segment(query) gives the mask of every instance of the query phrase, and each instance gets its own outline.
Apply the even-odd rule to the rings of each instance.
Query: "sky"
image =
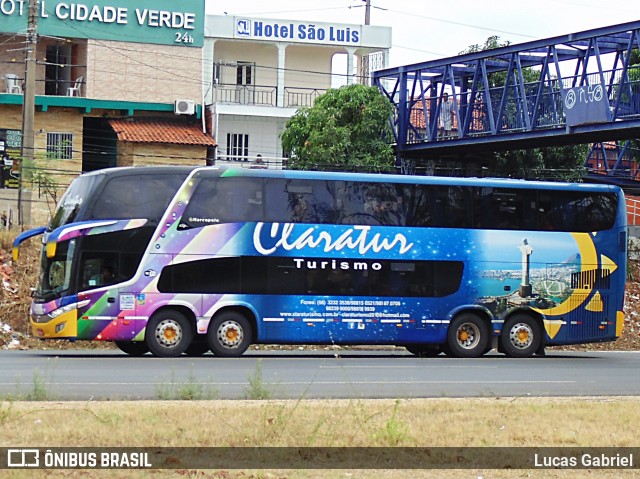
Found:
[[[640,20],[640,0],[527,0],[445,0],[441,2],[422,0],[371,0],[371,25],[392,26],[392,44],[389,67],[394,67],[454,56],[474,44],[483,44],[489,36],[498,35],[501,42],[520,43],[622,23]],[[365,15],[364,0],[329,0],[317,1],[283,0],[205,0],[207,14],[272,18],[334,23],[363,24]]]

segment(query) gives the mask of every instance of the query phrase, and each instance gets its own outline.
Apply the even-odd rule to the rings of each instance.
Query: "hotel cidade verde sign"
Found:
[[[357,46],[361,45],[362,34],[360,26],[327,23],[301,22],[278,20],[250,19],[237,17],[235,21],[235,28],[234,37],[256,40],[283,41],[298,43],[306,43],[334,45]]]
[[[39,0],[38,34],[57,37],[82,38],[182,46],[202,47],[204,36],[204,0],[182,0],[178,2],[171,0],[91,0],[83,1]],[[22,33],[26,31],[28,15],[28,0],[0,0],[0,33]]]

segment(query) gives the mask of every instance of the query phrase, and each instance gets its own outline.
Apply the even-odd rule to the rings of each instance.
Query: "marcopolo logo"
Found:
[[[40,459],[39,457],[40,453],[38,449],[7,449],[7,466],[10,468],[26,468],[33,467],[35,468],[40,466]]]
[[[236,31],[239,36],[244,36],[246,37],[251,36],[251,21],[246,19],[239,19],[236,23]]]

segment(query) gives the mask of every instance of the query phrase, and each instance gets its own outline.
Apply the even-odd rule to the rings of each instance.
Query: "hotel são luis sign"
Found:
[[[181,46],[202,47],[204,36],[204,0],[182,0],[178,2],[171,0],[90,0],[73,1],[52,0],[39,0],[39,12],[37,30],[39,35],[72,38],[89,38],[94,39]],[[27,26],[29,0],[0,0],[0,33],[25,33]]]
[[[255,40],[284,41],[299,43],[307,43],[331,45],[354,46],[361,46],[362,32],[360,26],[328,23],[257,19],[235,18],[235,37]]]

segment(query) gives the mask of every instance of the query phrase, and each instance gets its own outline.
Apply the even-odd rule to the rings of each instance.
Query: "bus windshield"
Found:
[[[42,253],[40,270],[41,272],[37,288],[35,294],[37,298],[46,301],[52,300],[71,290],[71,283],[72,261],[76,244],[76,240],[70,240],[59,244],[56,250],[56,254],[53,258],[48,258],[44,249]]]
[[[142,169],[127,174],[123,173],[109,176],[103,173],[83,175],[73,181],[61,200],[49,226],[50,231],[73,222],[101,219],[125,219],[142,218],[157,222],[187,175],[187,170],[171,173],[162,172],[152,173]]]
[[[101,180],[101,176],[92,175],[77,177],[71,184],[63,196],[49,225],[51,231],[59,227],[76,221],[78,214],[85,203],[91,197],[91,193],[95,188],[97,183]]]

